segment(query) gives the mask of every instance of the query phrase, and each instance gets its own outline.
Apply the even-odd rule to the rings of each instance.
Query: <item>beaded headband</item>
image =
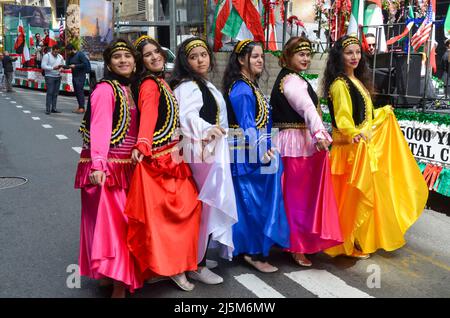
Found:
[[[241,40],[235,47],[234,52],[238,54],[240,54],[245,47],[249,44],[253,42],[252,40],[248,39],[244,40]]]
[[[111,55],[116,52],[122,50],[130,52],[132,52],[132,48],[130,48],[126,42],[122,42],[120,41],[116,43],[111,50],[110,55]]]
[[[342,44],[343,48],[344,49],[350,45],[355,44],[361,46],[361,44],[359,40],[357,40],[359,39],[353,36],[352,36],[348,37],[348,38],[344,40]]]
[[[135,48],[138,48],[141,43],[146,40],[150,40],[157,41],[151,37],[147,35],[144,35],[140,37],[136,40],[135,40],[134,44]]]
[[[185,46],[184,50],[186,55],[189,55],[192,50],[197,47],[202,47],[209,51],[207,44],[202,40],[198,39],[197,39],[190,42]]]
[[[301,41],[294,50],[295,54],[297,52],[306,50],[307,51],[312,52],[312,48],[310,42],[305,41]]]

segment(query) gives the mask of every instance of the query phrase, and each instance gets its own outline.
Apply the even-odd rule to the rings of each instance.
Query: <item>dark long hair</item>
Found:
[[[344,48],[343,47],[343,42],[350,37],[346,35],[335,42],[329,53],[323,80],[322,84],[323,90],[323,97],[327,97],[330,87],[334,81],[337,77],[345,75],[343,55]],[[372,84],[369,70],[367,65],[366,60],[362,54],[359,64],[357,68],[355,69],[354,74],[363,84],[370,92],[372,89]]]
[[[241,72],[242,67],[239,62],[239,58],[243,59],[247,58],[248,65],[250,65],[250,60],[251,54],[253,50],[256,46],[261,46],[261,44],[253,41],[243,47],[240,53],[235,52],[236,46],[231,54],[227,65],[225,70],[223,79],[222,84],[223,94],[227,95],[229,90],[235,81],[242,77]],[[256,78],[259,79],[260,75]]]
[[[143,49],[147,44],[151,44],[155,46],[160,54],[161,54],[164,60],[164,64],[166,63],[167,59],[167,52],[163,50],[161,45],[155,40],[151,38],[144,38],[146,39],[140,41],[136,48],[136,49],[138,53],[137,65],[136,66],[137,70],[136,72],[139,78],[143,77],[147,74],[152,73],[148,70],[147,70],[144,64]],[[160,76],[164,77],[164,67],[162,71],[162,72],[154,75]]]
[[[171,79],[169,80],[170,86],[173,90],[177,86],[184,81],[195,81],[199,83],[205,83],[205,79],[192,69],[188,62],[188,56],[186,53],[186,48],[192,41],[199,40],[204,42],[207,48],[208,53],[210,58],[210,64],[209,71],[213,71],[215,64],[214,56],[210,47],[203,39],[196,37],[185,40],[178,46],[174,69]]]

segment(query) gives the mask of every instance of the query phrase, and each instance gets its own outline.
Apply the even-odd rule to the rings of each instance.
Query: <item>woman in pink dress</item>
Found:
[[[137,111],[130,87],[135,68],[137,55],[133,46],[126,41],[120,39],[113,42],[103,53],[108,72],[93,91],[80,130],[83,137],[83,146],[76,174],[75,187],[81,189],[81,222],[79,263],[81,275],[96,279],[100,279],[107,283],[113,283],[114,287],[112,297],[125,297],[126,288],[131,292],[143,285],[134,260],[127,246],[127,234],[128,220],[124,213],[126,198],[133,169],[131,158],[132,149],[137,140],[138,126]]]
[[[280,60],[281,70],[277,78],[271,94],[271,104],[273,108],[273,127],[279,129],[278,144],[284,167],[283,182],[283,191],[287,215],[290,228],[290,239],[291,245],[289,249],[296,263],[302,266],[311,266],[312,264],[303,254],[312,254],[341,243],[342,239],[338,215],[338,211],[331,180],[328,148],[332,141],[321,120],[319,104],[319,100],[311,85],[300,73],[307,70],[310,64],[312,51],[311,44],[306,38],[294,37],[287,42]]]

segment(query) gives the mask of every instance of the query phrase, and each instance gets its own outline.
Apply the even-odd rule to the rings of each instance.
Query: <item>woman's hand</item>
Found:
[[[209,141],[223,137],[226,133],[225,129],[219,126],[213,126],[208,130],[206,139],[203,141],[209,142]]]
[[[94,172],[90,173],[89,177],[91,184],[95,185],[99,185],[103,186],[106,180],[106,176],[105,172],[96,170],[98,171],[92,171]]]
[[[315,146],[318,151],[322,151],[324,150],[328,151],[328,147],[330,146],[330,142],[328,140],[322,139],[318,139],[316,144],[315,145]]]
[[[137,149],[133,149],[132,152],[131,159],[133,164],[136,164],[142,162],[144,155]]]
[[[272,148],[266,152],[261,160],[264,164],[268,163],[269,162],[274,158],[275,158],[275,150],[276,152],[275,148]]]
[[[367,137],[362,133],[359,134],[354,137],[353,136],[352,143],[358,143],[361,139],[365,139],[363,140],[367,141]]]

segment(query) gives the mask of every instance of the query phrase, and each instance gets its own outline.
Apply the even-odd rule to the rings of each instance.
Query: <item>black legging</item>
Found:
[[[211,233],[208,238],[208,240],[205,253],[204,256],[201,261],[198,265],[198,267],[206,267],[206,256],[208,248],[211,238]]]

